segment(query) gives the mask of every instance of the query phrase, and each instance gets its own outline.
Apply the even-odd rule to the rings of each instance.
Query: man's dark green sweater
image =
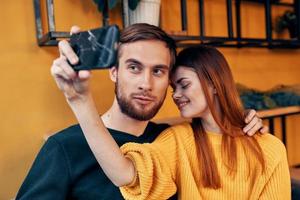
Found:
[[[108,179],[100,167],[90,149],[86,141],[79,125],[74,125],[50,137],[44,145],[37,156],[31,168],[18,193],[16,199],[23,200],[67,200],[71,199],[82,200],[118,200],[123,199],[118,188]],[[118,144],[120,146],[127,142],[146,143],[151,142],[169,125],[163,124],[157,124],[150,122],[142,135],[138,137],[120,131],[108,129]]]

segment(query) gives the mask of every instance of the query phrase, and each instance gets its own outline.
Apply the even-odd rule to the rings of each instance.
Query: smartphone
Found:
[[[86,31],[71,35],[70,44],[74,51],[77,55],[79,59],[79,63],[75,65],[72,65],[75,71],[83,70],[102,69],[106,69],[111,67],[115,65],[117,57],[117,47],[119,40],[120,31],[117,25],[109,25],[111,26],[106,26],[99,28]]]

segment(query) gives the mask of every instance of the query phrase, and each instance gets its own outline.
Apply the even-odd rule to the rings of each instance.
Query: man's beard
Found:
[[[124,96],[124,89],[118,84],[118,80],[117,79],[115,86],[115,93],[117,100],[119,106],[122,113],[134,119],[141,121],[147,121],[153,118],[157,113],[161,107],[166,96],[167,91],[164,95],[150,110],[143,110],[142,108],[139,110],[134,107],[132,100],[129,99]]]

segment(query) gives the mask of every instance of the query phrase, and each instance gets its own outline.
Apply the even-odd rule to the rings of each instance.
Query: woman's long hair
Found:
[[[245,126],[244,117],[245,119],[244,110],[237,91],[229,65],[224,57],[216,48],[204,46],[190,47],[180,52],[177,58],[176,65],[173,69],[171,74],[174,74],[177,68],[181,66],[189,67],[194,69],[198,75],[202,87],[210,110],[214,119],[222,131],[222,158],[223,162],[227,168],[230,175],[234,175],[237,170],[237,139],[238,137],[243,146],[248,165],[251,165],[247,152],[254,155],[262,166],[263,172],[265,168],[265,162],[262,150],[255,137],[249,137],[244,134],[242,128]],[[221,187],[221,182],[214,154],[210,142],[199,117],[192,120],[192,126],[195,137],[201,175],[201,184],[205,187],[217,189]],[[210,97],[208,87],[212,85],[215,89],[220,106],[221,115],[218,115],[212,98]],[[247,167],[250,171],[250,166]]]

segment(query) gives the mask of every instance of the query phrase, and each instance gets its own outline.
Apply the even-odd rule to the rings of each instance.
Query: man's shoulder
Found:
[[[52,142],[52,144],[55,140],[55,144],[56,143],[63,147],[67,147],[74,148],[76,145],[76,148],[78,148],[82,147],[82,145],[86,146],[87,144],[84,136],[80,126],[78,125],[80,124],[74,124],[69,127],[62,130],[56,133],[49,137],[46,143]]]
[[[166,123],[159,123],[151,121],[149,122],[151,126],[155,129],[159,131],[162,131],[170,127],[170,125]]]
[[[63,142],[63,141],[80,137],[83,137],[83,133],[79,124],[74,124],[64,129],[59,131],[48,138],[54,139],[58,141]]]
[[[170,127],[170,125],[165,123],[159,123],[153,122],[149,122],[149,124],[144,134],[149,136],[151,139],[152,140],[153,140],[164,131],[168,128]]]
[[[95,162],[94,157],[91,151],[82,131],[79,125],[77,124],[76,124],[64,129],[49,137],[45,144],[44,144],[43,148],[45,152],[56,152],[57,157],[58,156],[63,156],[65,159],[69,164],[69,166],[74,166],[70,168],[74,169],[73,168],[73,167],[78,168],[78,166],[93,164]]]
[[[65,146],[74,147],[75,144],[78,148],[82,145],[86,146],[87,144],[83,133],[81,128],[79,124],[75,124],[58,132],[51,136],[50,136],[48,140],[55,141],[55,142],[61,144],[59,145]],[[165,123],[161,123],[149,122],[149,124],[146,131],[146,136],[153,137],[153,140],[162,132],[171,126]],[[119,136],[121,135],[116,134],[113,132],[111,132],[112,135],[116,141],[117,142],[121,142],[126,141],[129,139],[123,138],[124,135]]]

